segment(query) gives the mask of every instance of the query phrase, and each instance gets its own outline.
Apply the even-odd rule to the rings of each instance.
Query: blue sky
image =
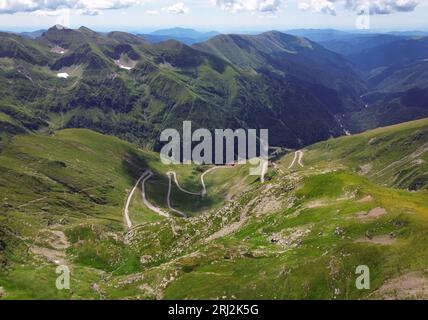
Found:
[[[98,30],[117,30],[146,32],[169,27],[190,27],[202,30],[216,30],[221,32],[279,30],[298,28],[333,28],[347,30],[356,29],[355,24],[361,4],[368,4],[370,8],[370,29],[374,31],[381,30],[428,30],[428,1],[407,0],[328,0],[173,0],[32,0],[0,0],[0,30],[31,30],[48,27],[62,21],[73,27],[85,26]]]

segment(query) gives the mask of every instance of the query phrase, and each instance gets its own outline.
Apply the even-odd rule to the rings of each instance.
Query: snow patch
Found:
[[[52,52],[57,54],[64,55],[67,51],[67,50],[59,46],[56,46],[52,48],[51,51]]]
[[[69,76],[69,74],[67,73],[58,73],[57,76],[59,78],[67,79]]]
[[[130,71],[131,70],[136,66],[137,62],[132,60],[126,61],[126,62],[122,59],[118,60],[114,60],[115,63],[119,68]]]

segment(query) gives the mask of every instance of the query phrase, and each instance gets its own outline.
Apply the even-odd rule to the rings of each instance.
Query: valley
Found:
[[[426,235],[428,210],[427,203],[427,119],[329,140],[286,155],[274,161],[263,184],[255,177],[250,177],[246,166],[212,169],[206,167],[162,165],[157,155],[115,138],[80,129],[58,131],[51,135],[18,135],[2,150],[0,187],[3,199],[0,230],[2,240],[0,282],[6,299],[30,298],[35,299],[367,299],[387,297],[424,297],[426,288],[423,281],[427,264]],[[57,262],[69,266],[72,274],[70,291],[57,291],[54,286]],[[359,265],[369,265],[372,276],[372,288],[362,291],[355,288],[355,268]],[[201,197],[201,178],[206,186],[207,194]],[[406,290],[408,281],[421,284]],[[168,206],[188,215],[185,219]],[[167,213],[162,215],[146,203]],[[130,221],[124,217],[127,207]]]
[[[49,29],[20,34],[0,32],[0,299],[115,300],[205,299],[214,300],[279,300],[428,299],[428,107],[427,38],[426,33],[351,33],[332,30],[309,30],[271,31],[254,34],[224,34],[177,28],[148,33],[97,32],[85,27],[70,29],[57,25]],[[163,163],[159,154],[164,142],[159,138],[164,129],[176,129],[179,135],[185,121],[191,121],[193,129],[268,129],[271,152],[268,170],[262,177],[249,175],[251,164],[205,165],[176,165]],[[70,290],[58,290],[55,285],[58,265],[70,269]],[[370,287],[362,290],[356,287],[356,268],[363,267],[370,271]]]
[[[274,31],[252,36],[246,35],[215,35],[207,41],[189,46],[174,40],[151,44],[141,36],[122,32],[98,33],[87,28],[71,29],[55,26],[33,39],[9,33],[0,33],[0,60],[0,120],[2,124],[2,140],[16,133],[35,132],[73,128],[84,128],[115,136],[152,150],[159,151],[158,135],[166,128],[179,129],[184,121],[192,121],[196,129],[237,128],[268,128],[271,133],[271,145],[278,147],[299,148],[335,136],[344,135],[347,131],[340,118],[342,114],[356,114],[365,108],[361,96],[367,93],[366,85],[352,65],[342,57],[309,40]],[[318,74],[317,80],[311,76],[314,72]]]

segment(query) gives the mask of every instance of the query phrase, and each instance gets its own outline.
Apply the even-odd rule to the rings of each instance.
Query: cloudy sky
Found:
[[[389,29],[428,30],[428,0],[423,0],[0,0],[0,30],[31,30],[48,27],[58,23],[74,27],[85,26],[99,30],[149,31],[166,27],[192,27],[204,30],[216,30],[224,32],[243,31],[260,31],[270,29],[284,30],[294,28],[323,28],[356,29],[356,21],[361,21],[358,15],[370,12],[370,24],[371,30]]]

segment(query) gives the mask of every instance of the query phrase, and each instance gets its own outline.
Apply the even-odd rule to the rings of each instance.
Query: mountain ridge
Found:
[[[222,127],[270,128],[273,132],[271,141],[275,145],[296,146],[343,134],[343,130],[328,106],[328,90],[314,84],[317,89],[301,85],[306,79],[299,80],[299,74],[286,78],[272,69],[254,73],[214,55],[172,40],[151,45],[138,36],[115,32],[104,35],[85,28],[75,30],[53,27],[36,40],[25,40],[37,47],[46,57],[42,64],[44,82],[53,82],[57,73],[67,73],[71,80],[62,80],[51,89],[41,88],[42,96],[49,97],[50,102],[36,100],[36,104],[58,119],[57,111],[68,115],[60,121],[66,127],[84,127],[118,135],[123,138],[155,145],[156,135],[164,128],[181,128],[180,121],[187,119],[195,121],[195,127],[201,126],[212,129]],[[280,41],[287,52],[295,46],[304,46],[306,41],[271,31],[260,36],[260,43],[270,43],[273,54]],[[29,88],[41,86],[31,65],[26,64],[27,72],[34,82],[23,81],[22,85]],[[320,60],[330,63],[337,57],[316,45],[316,50],[323,51]],[[125,126],[136,132],[126,132],[123,128],[123,122],[133,124]],[[321,94],[313,94],[318,89],[322,90]],[[334,79],[326,72],[327,79]],[[284,46],[290,41],[290,48]],[[48,117],[43,121],[52,122]],[[58,92],[53,96],[53,88]],[[313,126],[318,121],[318,128]]]
[[[0,46],[2,90],[3,98],[0,102],[1,112],[8,123],[11,132],[23,130],[47,130],[61,128],[83,127],[114,135],[153,148],[160,148],[156,138],[164,128],[181,128],[180,122],[188,119],[195,122],[195,127],[214,129],[219,127],[242,128],[267,128],[272,130],[272,144],[276,146],[299,147],[336,136],[421,117],[426,114],[419,100],[425,93],[418,93],[417,88],[410,86],[399,97],[390,87],[388,77],[383,76],[388,70],[372,74],[369,78],[343,57],[310,40],[276,31],[270,31],[257,35],[218,35],[207,41],[190,46],[174,40],[152,44],[140,36],[122,32],[98,33],[84,27],[75,30],[54,26],[34,40],[10,34],[1,34],[3,40]],[[417,75],[423,70],[422,63],[406,66],[405,73]],[[368,91],[375,81],[386,88],[387,92]],[[374,100],[378,106],[374,112],[367,108]],[[397,108],[389,101],[401,99]],[[20,90],[13,90],[11,81],[17,83]],[[404,84],[406,77],[402,76],[399,82]],[[66,76],[66,80],[58,79],[59,75]],[[425,83],[421,75],[420,86]],[[32,97],[27,92],[34,92]]]
[[[175,185],[172,189],[167,175],[173,170],[185,190],[200,190],[200,179],[210,166],[165,166],[160,162],[158,154],[142,150],[137,146],[116,138],[84,129],[66,129],[47,134],[18,135],[0,151],[0,187],[3,211],[0,217],[0,281],[2,285],[2,299],[214,299],[220,297],[239,299],[378,299],[426,297],[425,284],[428,250],[426,245],[428,180],[428,119],[373,130],[352,136],[325,141],[296,152],[291,151],[274,159],[263,184],[255,177],[248,176],[249,165],[220,168],[205,177],[209,193],[204,197],[185,193]],[[363,262],[378,272],[372,274],[370,290],[361,290],[348,283],[356,281],[355,268]],[[73,290],[58,291],[54,286],[58,264],[68,266],[73,272]],[[138,179],[148,169],[154,174],[137,187],[129,206],[129,217],[135,225],[130,230],[124,222],[125,201]],[[407,287],[390,285],[410,277],[417,280],[410,293]],[[174,215],[168,207],[167,194],[173,208],[191,214],[187,220]],[[157,214],[146,205],[147,201],[171,214],[169,219]]]

